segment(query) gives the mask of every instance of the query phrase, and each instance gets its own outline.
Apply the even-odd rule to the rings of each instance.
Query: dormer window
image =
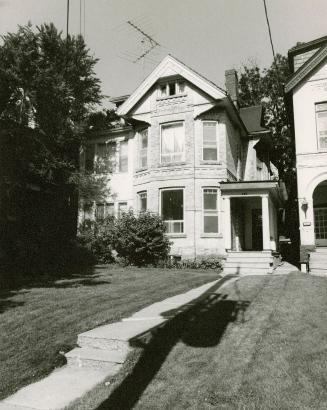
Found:
[[[171,81],[160,85],[159,92],[159,98],[171,97],[180,95],[185,93],[185,83],[182,81]]]

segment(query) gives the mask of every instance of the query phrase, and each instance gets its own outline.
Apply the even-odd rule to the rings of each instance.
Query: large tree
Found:
[[[271,131],[274,148],[272,160],[278,169],[280,178],[284,180],[289,194],[289,199],[286,205],[288,223],[284,232],[296,239],[298,234],[297,205],[295,201],[297,196],[295,165],[295,152],[294,141],[292,136],[291,123],[285,104],[284,93],[284,86],[290,74],[288,62],[287,58],[277,53],[275,60],[269,68],[261,69],[256,62],[250,61],[248,65],[244,64],[239,73],[239,93],[241,106],[245,107],[258,104],[263,104],[265,111],[265,121],[266,125]]]
[[[45,24],[35,28],[30,25],[19,27],[17,32],[4,35],[0,47],[0,187],[3,200],[0,212],[3,238],[8,248],[8,242],[14,248],[25,234],[27,242],[39,236],[39,243],[44,243],[51,235],[58,240],[58,236],[69,237],[73,235],[77,209],[76,183],[79,179],[75,177],[79,169],[79,151],[84,139],[87,120],[91,111],[101,100],[100,83],[93,70],[97,61],[90,53],[81,36],[70,36],[66,38],[51,24]],[[53,224],[49,226],[50,218],[54,218]],[[26,220],[32,220],[28,225]],[[6,233],[10,236],[9,241]]]

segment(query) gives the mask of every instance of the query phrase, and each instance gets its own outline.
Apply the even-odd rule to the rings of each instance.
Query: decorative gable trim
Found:
[[[285,87],[285,93],[289,93],[292,90],[312,72],[327,56],[327,45],[326,45],[320,49],[296,71],[286,84]]]
[[[130,111],[153,85],[161,78],[176,75],[180,75],[203,91],[215,100],[225,98],[226,94],[223,90],[175,58],[168,54],[162,61],[131,95],[117,110],[117,114],[121,116],[127,115]]]

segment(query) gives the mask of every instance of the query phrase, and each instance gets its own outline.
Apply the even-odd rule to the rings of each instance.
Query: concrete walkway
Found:
[[[64,408],[91,390],[97,385],[103,382],[108,377],[117,373],[124,362],[131,348],[130,342],[133,338],[142,336],[151,338],[151,332],[165,323],[171,318],[193,306],[196,302],[222,286],[233,277],[224,277],[184,293],[151,305],[118,322],[102,326],[78,335],[78,347],[66,354],[67,365],[54,371],[47,377],[23,388],[11,396],[0,402],[0,410],[58,410]]]

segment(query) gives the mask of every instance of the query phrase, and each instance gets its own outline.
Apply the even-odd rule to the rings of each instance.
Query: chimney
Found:
[[[238,78],[237,73],[235,69],[230,69],[225,71],[225,83],[226,89],[231,99],[236,107],[239,108],[238,105]]]

